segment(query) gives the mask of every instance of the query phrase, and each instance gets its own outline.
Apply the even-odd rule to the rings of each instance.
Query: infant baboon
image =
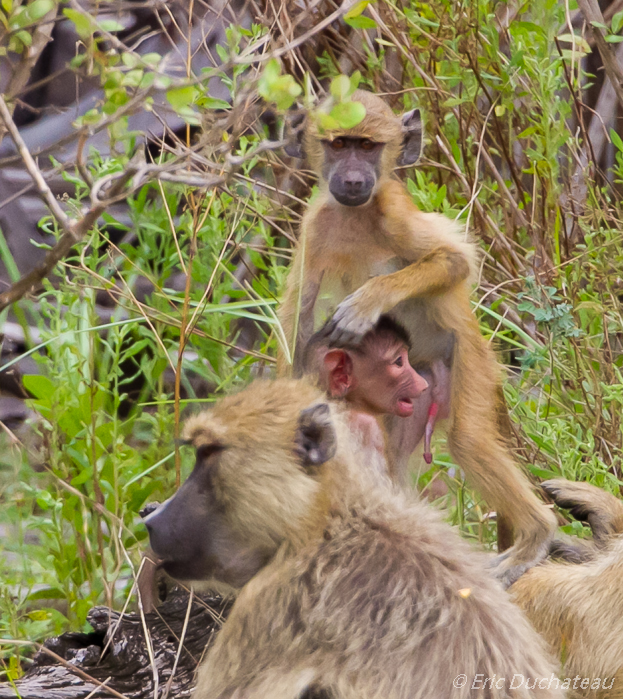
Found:
[[[336,699],[433,699],[563,697],[557,686],[555,665],[548,660],[541,640],[498,584],[485,571],[484,556],[472,550],[431,509],[394,489],[389,480],[363,464],[340,405],[328,404],[322,391],[302,381],[282,380],[255,384],[190,420],[184,433],[197,452],[196,467],[175,496],[146,519],[152,547],[167,572],[180,579],[219,579],[242,588],[227,619],[199,670],[196,699],[295,699],[309,686],[329,689]]]
[[[321,332],[312,338],[306,349],[306,369],[311,381],[317,379],[320,386],[330,397],[343,400],[348,408],[348,422],[354,435],[358,437],[362,446],[369,450],[369,455],[384,473],[388,473],[386,432],[380,418],[389,415],[405,418],[413,418],[417,414],[424,425],[433,398],[428,382],[411,367],[408,356],[409,338],[404,328],[387,316],[382,316],[373,330],[369,331],[357,347],[329,347]]]
[[[551,562],[530,570],[510,588],[511,598],[524,610],[534,626],[547,641],[552,651],[564,661],[563,675],[571,679],[572,696],[594,697],[598,699],[623,699],[623,536],[623,504],[613,496],[589,484],[560,480],[544,482],[543,487],[559,506],[568,509],[578,518],[589,523],[593,531],[596,545],[592,560],[578,565]]]

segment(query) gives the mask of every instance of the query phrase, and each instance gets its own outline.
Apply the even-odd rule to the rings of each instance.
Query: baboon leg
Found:
[[[494,431],[495,422],[491,420],[488,409],[481,414],[477,403],[470,408],[455,416],[449,434],[449,444],[451,453],[456,462],[464,469],[468,478],[482,495],[488,504],[512,526],[515,544],[496,559],[496,572],[504,584],[509,585],[528,569],[539,562],[547,555],[556,527],[555,515],[532,492],[529,481],[513,462],[506,446]]]
[[[569,510],[575,519],[588,523],[592,530],[595,541],[599,544],[604,544],[613,536],[623,532],[623,503],[614,496],[600,488],[585,482],[575,482],[562,479],[553,479],[542,483],[543,488],[559,507]]]
[[[506,448],[495,436],[484,434],[477,413],[465,414],[460,423],[453,425],[449,437],[450,450],[453,457],[460,465],[491,507],[512,525],[515,544],[496,559],[497,573],[504,584],[509,585],[531,567],[539,562],[547,555],[556,526],[555,517],[530,489],[530,484],[510,458]]]
[[[497,516],[497,549],[499,553],[507,550],[512,546],[514,537],[513,536],[513,528],[511,523],[508,518],[498,513]]]

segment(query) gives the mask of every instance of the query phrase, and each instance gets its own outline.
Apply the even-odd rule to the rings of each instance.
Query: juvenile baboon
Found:
[[[327,688],[335,699],[457,699],[479,697],[563,697],[541,641],[498,584],[485,571],[483,555],[474,551],[426,506],[411,500],[361,460],[339,405],[328,403],[323,392],[302,381],[256,382],[241,393],[226,398],[188,422],[184,434],[197,451],[196,467],[175,496],[146,519],[152,547],[167,572],[180,579],[218,579],[242,587],[228,618],[199,670],[196,699],[294,699],[309,686]],[[512,691],[513,678],[522,675],[531,682]]]
[[[321,134],[311,121],[302,132],[302,150],[293,142],[288,153],[305,155],[317,176],[320,190],[303,216],[299,246],[295,254],[280,315],[288,339],[294,348],[294,375],[303,373],[304,348],[312,336],[328,319],[327,340],[335,345],[353,345],[360,341],[383,314],[388,314],[408,330],[411,342],[410,361],[415,370],[432,372],[432,392],[436,391],[437,381],[450,383],[448,442],[452,455],[491,506],[511,523],[516,544],[498,559],[497,572],[507,584],[546,555],[556,527],[554,515],[535,496],[526,477],[516,467],[500,431],[502,410],[501,372],[491,348],[481,335],[469,304],[470,288],[478,267],[476,245],[467,240],[457,224],[440,215],[420,212],[393,173],[395,166],[413,164],[421,151],[421,123],[417,109],[399,119],[378,96],[358,90],[351,98],[364,104],[366,117],[354,128]],[[413,418],[414,439],[408,440],[404,421],[392,416],[387,420],[394,478],[404,483],[409,455],[425,430],[420,417]],[[436,418],[434,411],[425,420],[430,432]],[[282,358],[279,365],[282,374],[288,371]]]
[[[598,544],[603,550],[596,552],[592,560],[578,565],[556,562],[550,562],[529,571],[510,588],[511,598],[524,610],[534,626],[548,643],[553,653],[564,660],[563,675],[572,679],[573,696],[595,697],[599,699],[623,699],[623,536],[623,504],[613,496],[589,484],[558,480],[544,482],[544,487],[557,503],[590,524]]]

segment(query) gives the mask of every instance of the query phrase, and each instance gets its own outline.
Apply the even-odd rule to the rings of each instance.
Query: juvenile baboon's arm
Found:
[[[340,303],[326,331],[330,342],[339,345],[345,345],[359,341],[376,323],[381,315],[389,312],[402,302],[409,299],[435,296],[447,292],[468,278],[470,273],[470,263],[460,250],[445,245],[437,248],[415,262],[394,273],[375,277],[371,279]]]

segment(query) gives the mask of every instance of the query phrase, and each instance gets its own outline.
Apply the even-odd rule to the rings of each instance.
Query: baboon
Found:
[[[388,470],[384,431],[379,424],[379,419],[386,415],[395,415],[403,418],[412,417],[415,411],[419,411],[423,418],[432,400],[428,382],[411,367],[408,356],[409,338],[405,330],[389,317],[383,315],[374,328],[369,331],[357,347],[329,348],[320,332],[311,339],[306,349],[307,356],[305,361],[306,371],[312,381],[317,378],[320,386],[333,398],[342,399],[348,407],[348,421],[352,432],[359,437],[361,444],[370,450],[370,458],[376,461],[383,472]]]
[[[623,504],[613,496],[587,483],[576,483],[558,479],[543,483],[544,488],[559,506],[568,509],[581,520],[590,523],[597,546],[592,560],[578,565],[556,562],[548,562],[529,571],[510,588],[511,598],[524,610],[534,626],[557,656],[564,660],[563,675],[572,679],[573,696],[595,697],[599,699],[623,699],[623,537],[619,536],[623,531]]]
[[[414,501],[362,461],[339,404],[328,402],[324,393],[305,381],[256,382],[239,394],[227,397],[186,423],[185,436],[197,451],[196,467],[174,497],[146,518],[152,548],[169,574],[180,579],[218,579],[242,588],[225,623],[198,671],[197,699],[294,699],[310,686],[329,690],[335,699],[460,699],[468,697],[561,697],[554,664],[549,661],[542,642],[499,585],[485,570],[484,559],[423,504]],[[518,675],[531,680],[512,691],[511,684]]]
[[[304,348],[316,330],[329,320],[326,334],[330,344],[353,345],[360,341],[383,314],[388,314],[408,330],[411,342],[410,362],[417,372],[433,372],[431,391],[436,392],[437,375],[450,386],[448,442],[451,454],[492,508],[511,523],[515,545],[499,557],[495,570],[507,585],[546,555],[557,524],[552,513],[532,492],[529,481],[515,465],[501,433],[505,412],[501,386],[501,372],[491,348],[481,335],[469,304],[470,288],[477,269],[477,247],[465,238],[458,225],[440,214],[420,212],[401,183],[392,176],[395,166],[414,164],[420,155],[422,129],[418,109],[397,118],[379,96],[358,89],[351,98],[364,104],[367,114],[360,124],[348,130],[320,133],[312,121],[300,133],[301,143],[290,143],[289,154],[305,155],[318,178],[319,192],[303,216],[299,243],[290,272],[280,317],[294,352],[294,376],[303,373]],[[413,438],[409,441],[404,422],[393,416],[386,419],[394,479],[405,483],[408,457],[426,429],[420,418],[413,418]],[[429,414],[425,424],[432,430],[436,414]],[[289,372],[282,357],[278,366],[282,375]]]

